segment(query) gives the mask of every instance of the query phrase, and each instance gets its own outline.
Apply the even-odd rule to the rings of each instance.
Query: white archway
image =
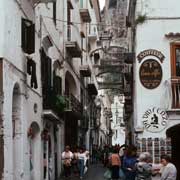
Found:
[[[77,91],[78,91],[75,79],[74,78],[70,72],[68,71],[67,70],[65,77],[65,91],[67,94],[71,94],[75,96],[79,94],[78,93]]]

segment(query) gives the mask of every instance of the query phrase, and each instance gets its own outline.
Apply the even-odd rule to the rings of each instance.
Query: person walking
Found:
[[[163,166],[164,167],[160,170],[161,178],[160,180],[176,180],[177,174],[177,170],[175,166],[175,165],[170,162],[171,160],[171,158],[167,155],[162,155],[161,158],[161,163]]]
[[[80,177],[80,179],[82,179],[84,175],[84,171],[85,163],[86,155],[83,150],[83,148],[81,148],[79,149],[78,158],[78,165]]]
[[[73,154],[70,150],[70,146],[66,146],[65,149],[66,150],[62,153],[62,157],[64,169],[64,174],[66,178],[70,177],[71,175],[71,162],[73,158]]]
[[[113,152],[110,157],[111,170],[112,174],[111,173],[112,177],[112,180],[116,180],[119,179],[119,171],[121,163],[120,158],[118,152],[119,154],[119,150],[116,148],[114,148]]]
[[[142,152],[144,153],[141,153],[139,157],[139,161],[136,165],[136,180],[152,180],[152,164],[150,163],[151,161],[151,157],[150,153],[146,152]]]
[[[73,152],[73,158],[72,163],[72,167],[74,175],[75,176],[77,176],[75,177],[79,176],[78,162],[78,148],[76,147]]]
[[[135,180],[136,172],[135,168],[135,164],[137,163],[136,151],[137,151],[136,147],[132,146],[131,146],[127,148],[127,150],[126,154],[123,159],[123,168],[126,179],[127,180]]]

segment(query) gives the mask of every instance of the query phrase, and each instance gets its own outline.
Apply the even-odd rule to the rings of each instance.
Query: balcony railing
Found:
[[[87,23],[91,22],[91,19],[89,11],[87,8],[81,8],[80,10],[81,20],[82,18],[83,22],[87,22]]]
[[[172,109],[180,109],[180,79],[176,79],[178,78],[175,79],[171,79],[171,84],[172,98]]]
[[[91,75],[91,71],[89,65],[84,65],[80,66],[80,74],[84,77],[90,77]]]
[[[63,97],[59,95],[57,96],[54,94],[52,90],[47,90],[49,91],[45,91],[47,92],[43,94],[43,103],[44,115],[45,115],[49,118],[54,119],[58,119],[59,116],[63,116],[62,115],[64,111],[65,105],[65,100],[64,102],[60,100],[62,97],[63,99]]]
[[[83,110],[82,105],[78,99],[74,96],[71,94],[70,95],[66,95],[65,97],[66,105],[65,110],[66,112],[69,111],[77,113],[82,113],[82,108]]]
[[[69,54],[73,57],[81,57],[82,53],[81,49],[80,48],[80,42],[81,36],[79,31],[77,27],[76,27],[71,24],[70,23],[67,27],[67,42],[65,44],[66,49]]]

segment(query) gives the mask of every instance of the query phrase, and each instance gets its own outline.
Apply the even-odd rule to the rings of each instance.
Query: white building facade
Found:
[[[90,142],[88,134],[89,122],[93,120],[96,121],[96,113],[91,114],[95,108],[94,102],[92,96],[97,96],[97,86],[94,74],[90,73],[92,66],[89,57],[90,48],[95,48],[98,35],[96,24],[98,12],[97,1],[73,1],[59,0],[55,1],[51,0],[46,1],[26,0],[15,0],[6,1],[4,0],[0,2],[0,18],[2,25],[0,35],[0,91],[1,97],[0,112],[1,116],[0,125],[1,132],[0,139],[0,151],[2,155],[0,158],[0,179],[5,180],[31,180],[53,180],[59,178],[62,171],[61,158],[61,154],[66,143],[72,146],[79,145],[85,145]],[[92,104],[88,111],[89,115],[84,120],[84,115],[83,106]],[[88,23],[92,21],[94,25],[90,26]],[[85,138],[80,140],[81,137]]]
[[[135,33],[135,41],[133,41],[133,36],[131,36],[132,47],[132,49],[135,53],[135,58],[133,63],[134,75],[134,103],[133,122],[134,126],[131,131],[135,134],[134,138],[135,142],[138,146],[139,151],[148,151],[152,154],[154,163],[159,163],[161,154],[172,154],[172,158],[177,167],[179,168],[178,157],[179,145],[176,145],[180,142],[177,133],[179,126],[179,70],[180,38],[179,34],[180,18],[180,14],[178,8],[180,2],[177,0],[172,1],[168,0],[164,3],[162,0],[154,1],[153,0],[143,1],[137,0],[136,2],[134,26],[131,26]],[[130,0],[130,16],[132,16],[133,10],[132,5]],[[131,35],[134,34],[131,30]]]
[[[115,96],[114,99],[113,104],[111,104],[112,118],[111,124],[111,128],[113,133],[112,138],[112,145],[119,145],[117,144],[121,145],[125,144],[125,131],[124,114],[124,97],[123,95],[121,96]]]
[[[0,46],[1,68],[1,144],[1,171],[0,179],[5,179],[9,180],[14,179],[41,179],[41,138],[40,134],[41,128],[41,114],[42,110],[40,72],[39,55],[35,56],[35,47],[33,41],[39,39],[34,27],[35,21],[35,16],[32,1],[0,1],[2,29],[0,35]],[[30,30],[29,38],[27,38],[26,32]],[[26,41],[32,39],[30,40],[28,46]],[[29,67],[28,62],[32,62]],[[33,126],[33,132],[31,131]]]

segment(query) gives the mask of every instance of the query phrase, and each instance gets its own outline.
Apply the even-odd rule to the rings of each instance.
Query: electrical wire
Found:
[[[103,24],[101,22],[97,23],[88,23],[88,24],[96,26],[102,26],[100,27],[104,26],[108,27],[106,26],[117,27],[115,26],[111,24],[112,25],[108,24]],[[74,24],[78,24],[82,25],[85,23],[77,22],[71,22],[73,21],[70,22],[65,20],[57,19],[56,18],[57,21],[65,23],[68,23],[72,25]],[[53,18],[48,16],[42,16],[45,18],[52,19],[53,21]],[[118,26],[117,28],[119,28]]]

